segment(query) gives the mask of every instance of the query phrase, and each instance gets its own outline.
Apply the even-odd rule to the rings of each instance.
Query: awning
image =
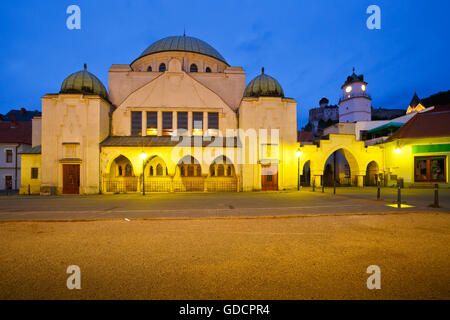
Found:
[[[369,134],[375,134],[383,132],[391,132],[395,131],[404,125],[404,123],[394,122],[390,122],[386,124],[385,124],[369,130],[366,132]]]

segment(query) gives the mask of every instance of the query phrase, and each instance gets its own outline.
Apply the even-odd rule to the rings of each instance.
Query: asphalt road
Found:
[[[398,209],[386,206],[396,200],[396,190],[391,188],[382,189],[382,201],[376,201],[376,188],[337,188],[337,194],[333,196],[331,188],[325,189],[325,193],[321,193],[320,189],[313,193],[310,188],[299,191],[275,192],[226,193],[154,193],[144,196],[135,194],[117,195],[65,196],[0,196],[0,203],[1,209],[0,220],[69,220],[139,218],[236,217],[277,216],[315,214],[362,214],[386,212],[408,212],[427,211],[448,212],[450,207],[450,189],[440,189],[440,203],[443,208],[438,209],[430,208],[429,204],[433,203],[433,190],[403,189],[403,201],[414,207]]]
[[[74,222],[0,221],[0,299],[450,299],[450,214],[428,212],[421,213],[297,217],[293,218],[150,220],[109,220]],[[81,290],[68,290],[66,286],[66,267],[77,264],[81,269]],[[366,270],[369,265],[378,265],[381,270],[381,290],[368,290],[366,284],[367,276]]]

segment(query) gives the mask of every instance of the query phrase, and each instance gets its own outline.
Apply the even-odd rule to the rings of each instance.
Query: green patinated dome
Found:
[[[278,81],[272,77],[264,73],[264,68],[262,68],[262,74],[253,79],[247,86],[244,92],[244,97],[284,97],[284,93],[282,88]]]
[[[217,59],[227,64],[223,56],[215,49],[206,42],[196,38],[184,35],[185,36],[172,36],[161,39],[157,41],[152,44],[142,53],[138,59],[145,56],[156,53],[160,52],[171,51],[183,51],[197,53],[209,56]]]
[[[107,100],[108,100],[108,95],[107,91],[105,87],[99,79],[91,73],[87,71],[87,67],[85,63],[84,70],[72,74],[65,79],[61,87],[60,93],[78,93],[90,95],[98,95]]]

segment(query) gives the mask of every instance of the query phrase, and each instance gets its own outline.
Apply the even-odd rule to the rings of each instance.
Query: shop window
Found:
[[[429,156],[425,157],[415,157],[414,162],[415,162],[414,179],[415,182],[446,182],[446,156]]]

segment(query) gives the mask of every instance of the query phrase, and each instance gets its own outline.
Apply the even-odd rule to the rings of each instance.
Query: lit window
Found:
[[[159,67],[159,72],[165,72],[166,70],[166,65],[163,63],[161,63]]]
[[[362,85],[361,86],[362,91],[365,91],[366,90],[366,86],[364,84]]]
[[[186,112],[177,112],[177,130],[182,130],[180,131],[186,130],[184,131],[188,130],[188,113]],[[176,133],[179,134],[181,133]]]
[[[196,64],[191,64],[190,68],[190,72],[198,72],[198,68]]]
[[[192,125],[193,130],[192,134],[195,135],[203,135],[203,112],[193,112],[193,118],[192,116],[193,123],[193,127]]]
[[[157,112],[155,111],[151,111],[153,112],[147,112],[147,131],[146,129],[147,135],[157,135]]]
[[[219,133],[219,113],[215,112],[208,112],[208,135],[213,136],[217,136]]]
[[[210,71],[212,70],[208,67],[207,66],[205,71],[208,73],[212,72]]]
[[[171,135],[172,133],[173,122],[172,121],[172,112],[163,112],[162,115],[163,135]]]
[[[142,112],[140,111],[132,111],[131,114],[131,135],[141,135],[142,133]]]
[[[351,86],[347,86],[346,88],[346,92],[349,93],[352,91],[352,87]]]

